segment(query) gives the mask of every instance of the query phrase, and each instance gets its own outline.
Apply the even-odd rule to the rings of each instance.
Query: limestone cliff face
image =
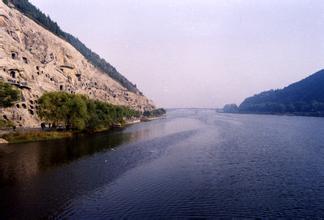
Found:
[[[14,121],[18,126],[25,127],[38,127],[40,123],[36,113],[37,104],[37,100],[45,91],[65,91],[71,93],[84,94],[92,98],[118,105],[124,105],[141,111],[154,109],[153,103],[144,96],[139,93],[134,93],[129,91],[117,82],[88,62],[75,48],[65,41],[51,33],[13,8],[9,8],[1,0],[0,5],[0,80],[11,83],[21,89],[23,96],[22,102],[16,104],[15,107],[3,110],[0,116]]]

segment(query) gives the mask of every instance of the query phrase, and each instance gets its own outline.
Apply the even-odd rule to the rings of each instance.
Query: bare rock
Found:
[[[91,98],[117,105],[121,105],[130,107],[140,111],[154,108],[154,103],[142,95],[129,91],[116,81],[99,69],[95,67],[86,59],[71,45],[42,27],[15,9],[8,7],[0,0],[0,80],[15,82],[15,85],[25,85],[20,87],[23,97],[22,103],[17,103],[14,107],[3,110],[2,115],[6,115],[10,119],[23,127],[39,127],[41,122],[33,110],[31,110],[31,100],[35,100],[35,97],[40,97],[44,92],[51,91],[65,91],[71,93],[77,93],[86,95]],[[10,70],[15,70],[15,74]]]
[[[8,141],[4,140],[6,139],[0,138],[0,144],[8,144]]]

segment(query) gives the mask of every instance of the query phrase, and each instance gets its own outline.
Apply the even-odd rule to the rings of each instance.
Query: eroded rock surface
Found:
[[[0,144],[9,144],[7,143],[9,142],[4,139],[0,138]]]
[[[6,7],[1,0],[0,7],[0,80],[11,83],[22,90],[23,98],[22,102],[18,103],[12,108],[6,109],[2,111],[0,117],[14,121],[20,127],[39,127],[40,121],[36,114],[37,104],[37,100],[45,91],[65,91],[71,93],[85,94],[92,98],[118,105],[124,105],[142,111],[151,110],[155,107],[152,102],[144,96],[139,93],[134,93],[129,91],[106,74],[96,68],[85,59],[75,48],[65,41],[54,35],[25,16],[13,8]]]

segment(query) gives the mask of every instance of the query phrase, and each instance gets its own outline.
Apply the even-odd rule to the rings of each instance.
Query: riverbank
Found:
[[[143,117],[141,118],[141,122],[147,122],[159,119],[163,116],[159,116],[161,117]]]
[[[312,117],[324,117],[324,112],[289,112],[285,112],[281,113],[277,112],[242,112],[244,111],[237,112],[233,112],[217,111],[218,113],[231,114],[241,114],[258,115],[269,115],[286,116],[295,116]]]
[[[83,131],[84,132],[76,131],[45,131],[40,128],[35,129],[13,130],[14,129],[3,130],[0,134],[0,144],[11,144],[24,143],[42,141],[47,141],[61,139],[72,138],[78,135],[83,134],[107,132],[108,131],[115,128],[124,128],[127,126],[143,122],[146,122],[158,119],[161,117],[142,117],[134,119],[130,120],[127,120],[123,123],[116,124],[110,127],[106,128],[98,129],[91,132]]]
[[[15,132],[11,132],[1,136],[2,139],[7,141],[9,144],[22,143],[32,142],[41,141],[51,140],[67,138],[72,138],[75,134],[75,132],[65,131],[43,131],[39,130],[37,131],[33,131],[21,132],[17,131]]]

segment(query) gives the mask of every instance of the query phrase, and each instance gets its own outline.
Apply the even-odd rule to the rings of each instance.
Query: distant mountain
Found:
[[[282,89],[266,91],[248,98],[243,101],[239,108],[239,112],[246,113],[261,113],[284,114],[306,115],[315,116],[324,116],[324,70],[320,70],[312,75],[298,82],[292,84]]]
[[[235,104],[226,104],[223,108],[223,112],[228,113],[239,113],[239,109],[237,105]]]
[[[132,83],[126,78],[122,75],[111,65],[97,54],[87,47],[77,38],[70,34],[65,32],[60,28],[56,22],[52,21],[50,17],[46,15],[37,8],[27,0],[3,0],[4,3],[8,5],[12,5],[21,12],[54,34],[63,39],[69,43],[73,46],[89,61],[96,67],[100,69],[127,89],[132,92],[141,94],[141,92],[137,89],[136,85]]]

